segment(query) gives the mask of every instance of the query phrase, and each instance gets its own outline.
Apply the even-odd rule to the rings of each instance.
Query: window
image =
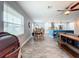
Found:
[[[24,17],[19,13],[6,4],[4,4],[4,21],[3,19],[4,25],[4,32],[7,32],[15,35],[19,35],[24,33]]]

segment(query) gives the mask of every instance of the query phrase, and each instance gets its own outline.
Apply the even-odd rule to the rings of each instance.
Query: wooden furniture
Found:
[[[68,34],[60,33],[59,36],[60,34],[59,40],[59,44],[60,48],[65,50],[67,53],[73,57],[75,57],[79,58],[79,37],[76,35],[72,34]]]
[[[44,29],[42,28],[36,28],[34,31],[34,40],[43,40],[44,38]]]
[[[18,50],[19,46],[19,42],[17,37],[11,34],[5,32],[1,32],[0,35],[0,58],[18,58],[19,48]]]

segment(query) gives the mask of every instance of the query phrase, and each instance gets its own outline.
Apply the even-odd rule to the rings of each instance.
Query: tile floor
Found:
[[[22,51],[22,57],[25,58],[69,58],[69,55],[65,53],[67,52],[65,52],[59,48],[57,42],[55,41],[56,40],[51,38],[47,35],[46,34],[44,40],[36,41],[35,41],[32,39],[27,43],[23,46]]]

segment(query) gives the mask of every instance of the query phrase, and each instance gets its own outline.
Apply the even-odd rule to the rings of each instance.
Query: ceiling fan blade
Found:
[[[71,9],[75,9],[74,8],[79,5],[79,3],[78,1],[75,5],[71,6],[70,10]]]
[[[66,11],[64,10],[56,10],[59,11]]]
[[[73,2],[68,6],[65,8],[67,9],[75,2]]]
[[[72,9],[69,11],[79,11],[79,9]]]

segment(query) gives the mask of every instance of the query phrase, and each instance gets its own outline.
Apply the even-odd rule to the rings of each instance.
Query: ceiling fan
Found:
[[[72,3],[67,7],[63,10],[57,10],[58,12],[62,12],[66,15],[68,15],[72,12],[75,11],[79,11],[79,8],[74,9],[75,7],[79,5],[79,2],[76,2],[73,6],[73,3]]]

